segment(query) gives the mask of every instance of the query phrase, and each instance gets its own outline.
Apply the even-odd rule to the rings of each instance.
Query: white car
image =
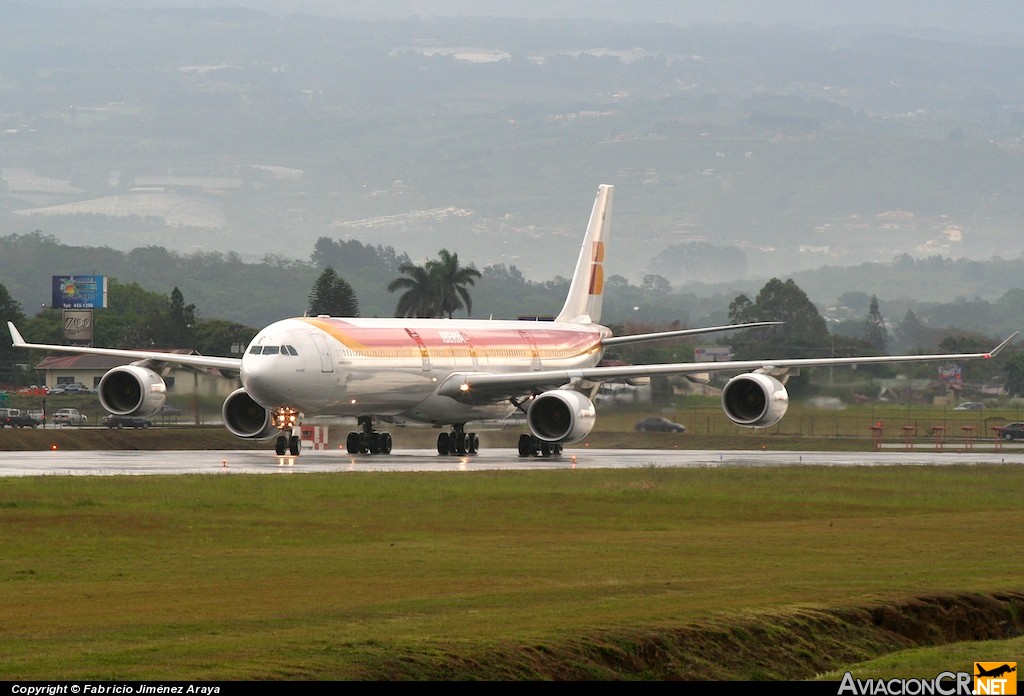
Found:
[[[86,424],[88,420],[86,416],[76,409],[72,408],[61,408],[56,411],[53,416],[53,423],[61,425],[76,425],[80,426]]]

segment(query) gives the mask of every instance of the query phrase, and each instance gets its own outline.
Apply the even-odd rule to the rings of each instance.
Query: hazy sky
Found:
[[[14,0],[28,5],[74,7],[246,7],[274,14],[303,13],[369,19],[419,16],[505,16],[536,17],[553,16],[667,22],[679,24],[734,22],[750,22],[762,25],[789,24],[812,27],[852,24],[885,24],[977,32],[1024,32],[1024,4],[1017,0],[809,0],[641,0],[463,0],[258,0]]]

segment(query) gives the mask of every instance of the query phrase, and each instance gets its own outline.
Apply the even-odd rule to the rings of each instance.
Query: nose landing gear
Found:
[[[293,456],[299,456],[301,449],[301,442],[299,435],[290,435],[280,434],[275,441],[275,451],[277,455],[282,456],[286,454]]]

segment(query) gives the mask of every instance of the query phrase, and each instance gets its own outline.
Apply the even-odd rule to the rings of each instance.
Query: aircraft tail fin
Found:
[[[603,300],[604,280],[603,266],[605,251],[605,245],[610,225],[614,186],[610,185],[600,185],[598,190],[592,212],[564,306],[556,318],[560,322],[585,323],[595,323],[600,321]]]

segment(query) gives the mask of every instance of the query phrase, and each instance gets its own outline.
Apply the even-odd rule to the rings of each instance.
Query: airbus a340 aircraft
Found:
[[[114,415],[151,415],[164,404],[166,387],[160,374],[169,366],[220,370],[225,376],[238,377],[242,386],[227,397],[221,410],[227,430],[240,438],[275,439],[277,454],[299,454],[299,427],[305,414],[356,417],[360,429],[347,435],[348,453],[388,454],[392,448],[391,434],[375,430],[376,422],[411,421],[451,428],[438,434],[438,453],[476,454],[480,439],[464,427],[474,421],[506,417],[518,410],[524,412],[530,433],[520,435],[519,455],[558,454],[563,444],[579,442],[592,430],[596,415],[592,398],[602,381],[717,372],[738,372],[721,391],[724,414],[736,424],[758,428],[775,425],[786,413],[789,395],[779,377],[792,368],[872,363],[963,360],[994,357],[1016,334],[988,353],[807,359],[787,359],[616,366],[597,366],[608,346],[779,323],[764,322],[615,337],[600,321],[604,284],[605,246],[609,229],[613,186],[600,185],[564,306],[554,321],[350,318],[324,316],[291,318],[271,324],[257,334],[241,358],[220,357],[27,343],[13,324],[8,323],[14,347],[124,357],[135,362],[108,370],[97,388],[102,406]]]

